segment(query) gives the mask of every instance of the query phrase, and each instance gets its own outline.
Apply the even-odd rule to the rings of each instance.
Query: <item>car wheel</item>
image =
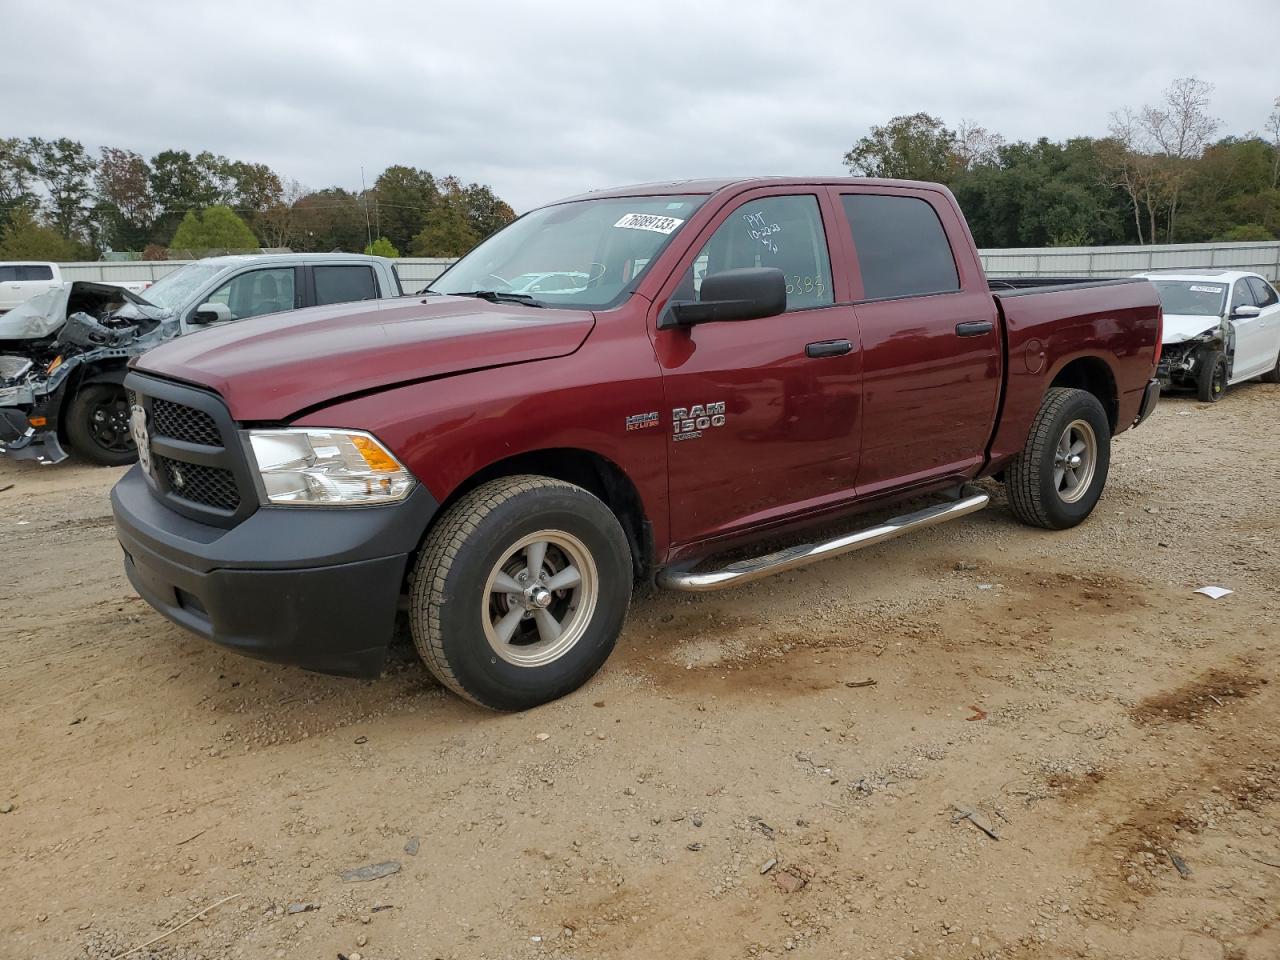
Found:
[[[130,432],[130,411],[127,393],[123,385],[112,383],[92,383],[79,388],[68,404],[64,420],[68,440],[76,453],[88,460],[99,465],[117,466],[137,461],[137,451]]]
[[[445,513],[427,538],[412,577],[409,618],[414,643],[428,668],[445,686],[477,704],[498,710],[521,710],[556,699],[578,688],[597,672],[611,652],[622,627],[631,596],[633,571],[630,549],[619,521],[604,503],[584,489],[555,479],[528,475],[492,480],[464,496]]]
[[[1106,412],[1096,397],[1081,389],[1051,388],[1046,394],[1031,428],[1026,446],[1007,469],[1006,487],[1013,512],[1024,523],[1049,529],[1064,529],[1077,525],[1089,516],[1100,498],[1109,471],[1110,425]]]
[[[1203,402],[1216,402],[1226,390],[1228,376],[1226,356],[1220,351],[1213,350],[1203,353],[1197,366],[1196,386],[1199,399]]]
[[[1273,368],[1261,376],[1262,382],[1273,383],[1280,383],[1280,356],[1278,356],[1277,361]]]

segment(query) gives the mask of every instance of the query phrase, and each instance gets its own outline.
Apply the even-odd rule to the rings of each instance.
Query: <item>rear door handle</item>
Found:
[[[955,332],[958,337],[971,337],[984,335],[994,330],[994,322],[987,320],[980,321],[969,321],[957,323],[955,327]]]
[[[846,339],[823,341],[806,344],[805,351],[808,358],[818,358],[845,355],[852,351],[852,343]]]

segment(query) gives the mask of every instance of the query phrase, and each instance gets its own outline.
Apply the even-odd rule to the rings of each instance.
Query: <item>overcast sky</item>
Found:
[[[746,2],[739,0],[406,3],[346,2],[182,2],[122,4],[48,1],[6,4],[0,73],[0,136],[70,136],[92,147],[115,144],[149,156],[168,147],[263,162],[313,188],[335,185],[359,189],[361,164],[370,180],[388,164],[407,164],[490,184],[519,211],[581,190],[648,180],[744,174],[830,174],[843,172],[840,157],[870,126],[902,113],[928,111],[953,126],[967,117],[1012,139],[1104,133],[1111,110],[1155,100],[1174,77],[1194,75],[1215,85],[1212,107],[1227,132],[1261,131],[1280,88],[1280,61],[1275,54],[1280,15],[1276,0],[1052,2]]]

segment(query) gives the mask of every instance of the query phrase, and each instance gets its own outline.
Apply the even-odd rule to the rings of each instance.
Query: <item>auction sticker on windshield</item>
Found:
[[[679,218],[646,214],[632,213],[624,216],[615,223],[615,227],[620,228],[646,230],[669,235],[685,221]]]
[[[1192,292],[1215,294],[1221,294],[1225,288],[1220,285],[1207,285],[1191,284],[1188,289]]]

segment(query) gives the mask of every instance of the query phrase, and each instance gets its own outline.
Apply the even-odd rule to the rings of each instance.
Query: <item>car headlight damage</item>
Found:
[[[375,438],[366,432],[320,428],[293,428],[276,430],[251,430],[249,438],[268,503],[330,506],[387,503],[403,500],[416,484],[415,477]]]

